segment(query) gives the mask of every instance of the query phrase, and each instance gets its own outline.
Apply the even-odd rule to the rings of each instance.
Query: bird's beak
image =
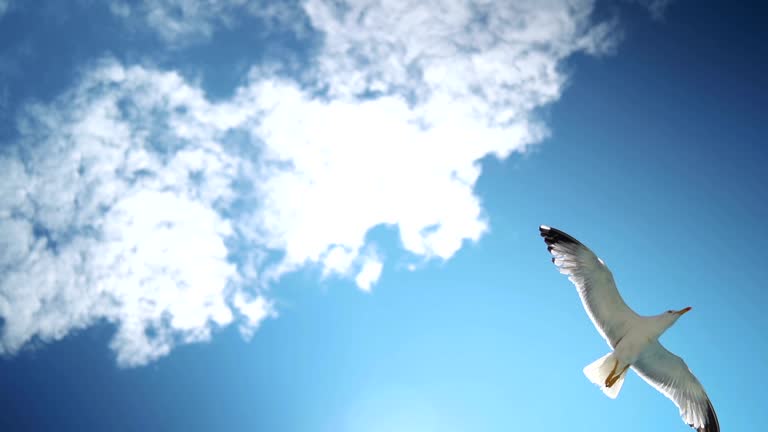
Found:
[[[692,308],[690,306],[676,312],[674,312],[680,316],[681,316],[686,313],[690,311]]]

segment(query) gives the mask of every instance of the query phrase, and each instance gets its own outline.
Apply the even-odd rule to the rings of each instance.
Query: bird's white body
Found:
[[[658,338],[684,314],[689,311],[690,307],[677,311],[670,310],[657,316],[640,316],[627,306],[618,291],[610,271],[603,261],[584,245],[564,232],[545,226],[540,226],[540,232],[546,243],[554,264],[567,276],[576,287],[585,310],[599,332],[613,350],[585,367],[583,373],[609,397],[616,398],[623,384],[626,372],[630,367],[647,382],[673,401],[678,406],[682,420],[700,432],[719,432],[719,423],[711,403],[702,386],[681,358],[668,351],[659,343]]]
[[[622,337],[614,349],[614,355],[619,359],[622,364],[634,364],[644,350],[654,342],[676,321],[679,316],[670,316],[670,314],[663,314],[658,316],[638,317],[637,324],[631,326],[626,335]]]
[[[603,392],[610,398],[615,399],[622,387],[626,374],[621,372],[616,380],[609,386],[605,379],[610,376],[612,371],[616,373],[634,365],[646,349],[651,348],[658,342],[658,338],[676,321],[676,317],[672,319],[668,313],[657,316],[636,316],[631,318],[633,322],[624,335],[620,336],[614,350],[584,368],[584,373],[589,380],[600,387]]]

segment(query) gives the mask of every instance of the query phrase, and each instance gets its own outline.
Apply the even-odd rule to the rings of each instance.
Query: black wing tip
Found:
[[[544,239],[545,243],[549,246],[550,253],[552,246],[558,243],[567,243],[576,244],[580,245],[581,243],[577,240],[571,236],[564,232],[555,228],[550,227],[546,225],[541,225],[539,228],[540,234]]]
[[[697,432],[720,432],[720,428],[718,419],[711,401],[707,398],[707,408],[706,421],[703,427],[697,428]]]
[[[705,432],[720,432],[719,420],[718,419],[711,401],[707,398],[707,407],[708,405],[707,414],[707,421],[705,427]]]

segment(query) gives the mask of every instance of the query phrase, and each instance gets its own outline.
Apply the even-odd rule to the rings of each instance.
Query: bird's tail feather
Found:
[[[625,371],[609,388],[606,384],[606,380],[615,368],[616,373],[621,372],[624,366],[620,361],[616,364],[617,360],[612,352],[589,364],[583,370],[584,374],[590,381],[598,386],[609,398],[614,399],[618,396],[627,373]]]

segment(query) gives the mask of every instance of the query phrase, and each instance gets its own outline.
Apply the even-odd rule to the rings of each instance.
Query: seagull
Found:
[[[576,287],[584,308],[598,331],[608,344],[612,351],[585,367],[583,371],[587,378],[613,400],[617,397],[625,378],[627,369],[631,367],[644,380],[676,404],[684,422],[699,432],[720,432],[719,423],[712,404],[703,387],[682,359],[662,346],[658,338],[682,316],[692,309],[669,310],[656,316],[640,316],[627,306],[616,287],[611,271],[590,249],[569,235],[557,229],[542,225],[539,230],[552,256],[552,261],[570,280]]]

